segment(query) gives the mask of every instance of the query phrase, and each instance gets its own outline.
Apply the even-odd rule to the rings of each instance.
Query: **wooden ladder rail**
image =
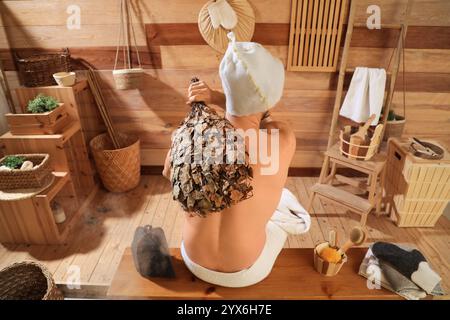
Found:
[[[355,0],[350,2],[350,9],[348,19],[346,36],[339,70],[339,74],[333,111],[327,147],[327,151],[333,146],[335,137],[342,97],[345,78],[347,71],[347,61],[354,27],[363,25],[354,23],[354,19],[356,7]],[[389,88],[385,100],[382,120],[383,128],[381,135],[383,139],[385,127],[392,102],[402,54],[408,24],[408,20],[411,9],[411,0],[407,0],[405,20],[403,24],[397,25],[382,25],[382,27],[393,29],[400,29],[400,32],[397,44],[391,76],[387,84]],[[328,176],[330,158],[326,153],[323,162],[318,184],[330,183],[336,173],[336,166],[333,164],[332,172]],[[313,191],[309,200],[308,211],[311,207],[314,200],[315,192]],[[364,224],[366,217],[363,217],[361,223]],[[379,205],[377,205],[377,211],[379,211]]]
[[[334,142],[338,120],[342,99],[343,89],[347,67],[348,56],[354,28],[356,26],[366,26],[363,24],[355,24],[354,19],[356,8],[355,0],[352,0],[350,4],[350,9],[348,19],[346,36],[339,70],[339,74],[333,111],[327,146],[327,150],[330,149]],[[383,139],[386,124],[395,91],[396,80],[398,75],[399,67],[403,45],[406,35],[408,24],[408,20],[411,10],[411,0],[408,0],[406,8],[405,19],[405,23],[398,25],[382,25],[382,27],[393,29],[400,29],[400,33],[398,39],[391,78],[389,85],[389,89],[386,100],[382,120],[383,125],[383,130],[381,134],[381,139]],[[320,176],[319,182],[325,180],[327,169],[329,165],[328,157],[325,157]]]
[[[339,69],[338,81],[335,100],[328,139],[327,150],[330,149],[333,144],[333,142],[337,125],[344,84],[347,63],[349,50],[353,32],[355,11],[356,11],[356,5],[354,0],[350,1],[350,8],[348,20],[345,40],[343,52]],[[319,183],[322,183],[326,177],[328,169],[329,163],[329,158],[325,156],[320,175],[319,179]]]
[[[349,50],[353,32],[354,24],[354,18],[356,9],[356,5],[354,0],[352,0],[350,4],[350,8],[346,34],[343,52],[339,69],[339,74],[335,100],[332,117],[331,126],[329,133],[329,136],[327,148],[328,150],[333,144],[339,113],[342,97],[344,83]]]
[[[339,70],[339,74],[335,100],[331,122],[327,147],[328,150],[333,145],[342,99],[343,89],[347,67],[348,55],[353,33],[354,26],[364,26],[364,24],[354,24],[354,17],[356,8],[355,1],[353,0],[350,5],[350,9],[347,27],[347,31]],[[383,138],[385,126],[395,90],[396,81],[398,74],[400,62],[402,54],[403,44],[405,39],[408,26],[408,20],[411,10],[411,0],[409,0],[406,5],[405,22],[399,25],[381,25],[385,28],[396,29],[400,29],[400,32],[397,44],[394,60],[390,84],[383,115],[382,122],[384,126],[381,138]]]

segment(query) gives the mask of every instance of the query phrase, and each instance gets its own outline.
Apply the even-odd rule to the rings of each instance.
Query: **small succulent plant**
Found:
[[[6,156],[4,160],[2,161],[1,165],[4,166],[5,166],[11,169],[20,169],[25,160],[25,158],[24,157],[16,156]]]
[[[53,97],[49,96],[46,96],[42,94],[38,94],[34,99],[29,101],[27,107],[28,112],[33,113],[43,113],[51,111],[57,108],[59,105],[58,101]]]
[[[392,110],[390,110],[388,114],[388,119],[386,120],[390,121],[394,121],[396,120],[396,116],[394,111]]]

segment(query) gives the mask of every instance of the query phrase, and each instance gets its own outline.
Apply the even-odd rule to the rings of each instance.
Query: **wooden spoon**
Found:
[[[351,229],[349,241],[348,239],[343,246],[339,249],[339,253],[344,254],[347,250],[353,246],[357,245],[361,245],[365,241],[366,237],[366,233],[365,232],[362,228],[358,227],[355,227]]]
[[[374,119],[375,121],[376,115],[372,114],[365,124],[359,128],[359,130],[350,137],[350,154],[353,155],[357,156],[358,154],[358,146],[362,144],[364,142],[367,131],[373,121]]]

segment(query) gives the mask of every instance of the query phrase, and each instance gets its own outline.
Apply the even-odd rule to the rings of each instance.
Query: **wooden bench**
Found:
[[[279,256],[271,273],[265,280],[253,286],[242,288],[229,288],[217,286],[204,282],[193,276],[183,263],[179,249],[171,249],[172,259],[176,274],[176,279],[169,279],[155,278],[151,280],[141,277],[135,268],[130,247],[125,251],[108,292],[108,298],[125,299],[294,299],[298,300],[307,299],[402,299],[397,295],[384,289],[376,290],[368,290],[366,279],[358,275],[358,269],[367,249],[361,248],[356,248],[348,250],[348,261],[342,268],[339,274],[334,277],[325,277],[315,271],[313,265],[313,249],[284,249]]]

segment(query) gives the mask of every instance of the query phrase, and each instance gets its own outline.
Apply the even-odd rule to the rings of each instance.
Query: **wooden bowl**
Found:
[[[343,265],[347,260],[347,257],[344,253],[341,260],[339,263],[331,263],[326,261],[321,258],[319,254],[324,248],[329,247],[329,243],[327,241],[316,246],[314,250],[314,266],[317,272],[318,272],[323,275],[328,276],[335,276],[340,270]]]
[[[76,80],[76,73],[74,72],[59,72],[53,74],[53,77],[58,85],[62,87],[67,87],[72,86],[75,84]]]

